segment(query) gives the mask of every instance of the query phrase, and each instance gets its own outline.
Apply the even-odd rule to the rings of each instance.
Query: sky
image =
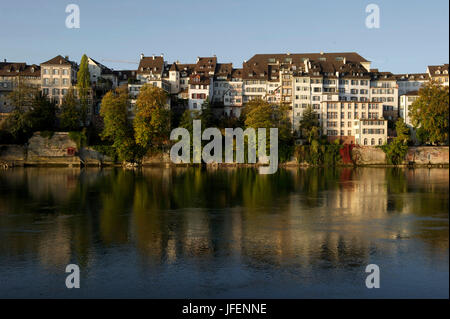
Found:
[[[339,0],[277,0],[273,1],[259,0],[159,0],[134,1],[112,0],[33,0],[16,0],[12,1],[0,0],[0,60],[40,64],[60,54],[78,62],[84,53],[109,67],[116,69],[136,69],[141,52],[147,56],[164,54],[165,59],[170,63],[178,60],[183,63],[195,63],[197,56],[217,56],[220,63],[232,62],[235,67],[241,67],[244,60],[248,60],[256,53],[356,52],[372,62],[372,67],[395,73],[425,73],[427,65],[449,63],[449,0],[419,0]],[[80,11],[80,29],[67,29],[65,22],[68,15],[65,11],[67,4],[78,4]],[[380,10],[380,28],[366,28],[366,5],[377,4]]]

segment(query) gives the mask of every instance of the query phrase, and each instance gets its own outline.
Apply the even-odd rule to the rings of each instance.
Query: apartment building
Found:
[[[243,103],[243,86],[242,73],[242,69],[232,69],[231,75],[231,79],[232,80],[228,81],[227,89],[224,93],[224,113],[228,116],[236,117],[240,117],[242,109]]]
[[[14,107],[8,97],[9,95],[17,86],[20,81],[26,82],[27,84],[40,89],[41,74],[40,76],[40,67],[36,65],[28,65],[23,62],[9,62],[5,60],[0,63],[0,120],[5,118],[13,111]]]
[[[291,107],[291,117],[294,131],[298,130],[303,111],[310,105],[321,121],[322,108],[322,101],[369,101],[370,62],[356,53],[322,53],[298,54],[257,54],[248,61],[244,62],[243,69],[244,92],[243,97],[244,103],[256,98],[261,98],[276,104],[282,103]]]
[[[441,65],[427,66],[427,73],[432,81],[440,84],[444,86],[449,86],[449,76],[448,72],[449,68],[449,64],[445,64]]]
[[[92,85],[96,86],[100,85],[105,81],[109,80],[114,88],[118,86],[118,82],[117,78],[113,72],[113,70],[98,62],[90,57],[88,57],[88,67],[90,75],[90,81]]]
[[[342,142],[349,144],[372,145],[383,145],[387,140],[387,120],[384,120],[382,104],[378,102],[342,101],[323,101],[321,109],[322,129],[330,141],[338,139]]]
[[[398,117],[398,90],[397,79],[395,75],[390,72],[380,72],[377,70],[372,70],[371,74],[370,89],[370,100],[373,102],[377,102],[382,103],[383,110],[383,114],[385,118],[392,121],[396,121]]]
[[[45,62],[41,63],[41,88],[42,92],[59,105],[61,105],[64,96],[70,88],[74,86],[77,78],[78,66],[76,62],[70,61],[68,56],[64,57],[59,55]]]
[[[410,108],[411,106],[419,97],[418,91],[411,91],[409,92],[400,96],[399,112],[399,116],[404,119],[406,125],[412,129],[414,129],[413,128],[410,116]]]
[[[208,99],[211,101],[213,98],[213,84],[214,76],[216,71],[217,63],[217,59],[214,55],[213,57],[198,57],[192,74],[190,75],[188,85],[189,83],[189,97],[188,106],[189,110],[200,111],[204,102]]]
[[[408,93],[408,92],[417,91],[423,86],[427,83],[429,82],[429,77],[427,73],[418,73],[416,74],[399,74],[395,75],[397,79],[398,91],[398,95],[401,96]]]

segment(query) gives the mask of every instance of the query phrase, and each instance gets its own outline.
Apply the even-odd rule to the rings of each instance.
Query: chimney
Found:
[[[69,56],[67,54],[65,57],[66,60],[69,60]]]
[[[164,56],[164,54],[162,52],[160,56],[163,58]]]
[[[153,61],[155,59],[155,55],[153,53],[152,57]]]
[[[140,55],[140,59],[141,61],[144,57],[144,54],[142,52]]]
[[[346,57],[344,57],[343,60],[343,64],[346,64]]]

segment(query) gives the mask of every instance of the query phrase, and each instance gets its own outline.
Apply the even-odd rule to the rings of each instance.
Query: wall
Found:
[[[29,140],[27,150],[27,156],[25,164],[32,165],[80,165],[80,159],[77,155],[68,155],[68,148],[73,148],[77,150],[76,143],[69,138],[69,134],[66,132],[55,132],[51,138],[44,137],[37,131]]]
[[[428,165],[428,164],[437,165],[442,165],[440,164],[449,165],[449,147],[410,147],[406,156],[403,164]],[[386,159],[385,154],[382,149],[375,147],[365,147],[361,146],[353,149],[352,154],[353,159],[357,165],[382,165],[386,164]]]

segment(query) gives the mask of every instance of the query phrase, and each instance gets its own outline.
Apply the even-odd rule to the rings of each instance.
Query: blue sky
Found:
[[[427,65],[449,63],[449,0],[420,1],[416,0],[368,0],[325,0],[313,1],[291,0],[228,0],[224,1],[184,0],[157,1],[79,0],[29,1],[28,0],[1,1],[0,12],[0,59],[39,64],[59,54],[67,55],[78,62],[84,53],[114,69],[134,69],[137,65],[103,61],[104,59],[115,60],[138,61],[140,52],[149,55],[163,53],[169,62],[176,60],[187,63],[195,62],[196,57],[216,54],[220,62],[233,62],[236,68],[256,53],[275,53],[332,52],[355,51],[373,62],[373,67],[396,73],[425,72]],[[81,29],[67,29],[65,7],[71,3],[79,5],[81,16]],[[365,28],[366,6],[371,3],[380,5],[380,29]]]

